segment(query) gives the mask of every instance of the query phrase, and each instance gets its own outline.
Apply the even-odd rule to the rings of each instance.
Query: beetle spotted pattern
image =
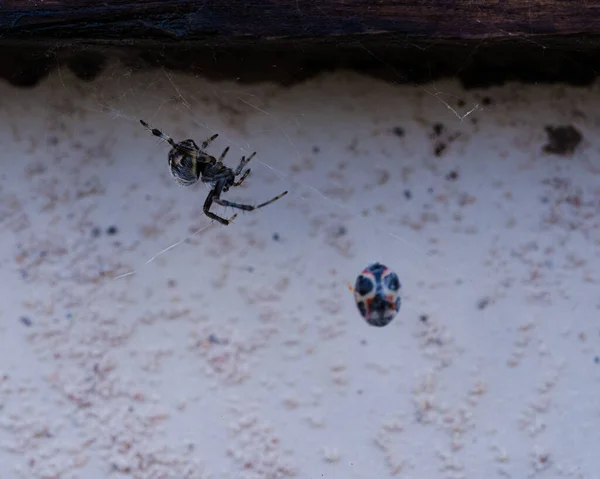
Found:
[[[400,293],[401,289],[401,284],[397,274],[381,263],[376,262],[366,267],[357,278],[354,287],[349,285],[349,289],[353,291],[358,309],[360,313],[368,324],[378,327],[383,327],[390,323],[400,309],[401,303]]]

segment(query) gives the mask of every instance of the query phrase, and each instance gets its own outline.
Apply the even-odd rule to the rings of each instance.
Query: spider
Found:
[[[247,159],[244,155],[235,170],[224,165],[223,160],[228,152],[230,147],[225,148],[218,159],[205,152],[208,147],[219,135],[215,134],[201,143],[200,149],[192,139],[187,139],[178,143],[169,136],[157,129],[151,127],[144,121],[140,119],[140,123],[154,135],[168,142],[172,148],[168,154],[168,162],[171,174],[177,183],[184,186],[189,186],[199,181],[210,184],[211,189],[203,205],[203,211],[206,216],[227,226],[237,217],[237,213],[227,219],[221,217],[210,211],[213,202],[223,206],[227,206],[247,211],[252,211],[268,205],[285,196],[288,190],[259,205],[242,204],[221,199],[221,194],[228,191],[230,187],[239,187],[250,174],[250,169],[245,170],[242,174],[242,170],[257,153],[253,152]],[[236,182],[236,176],[243,175]]]

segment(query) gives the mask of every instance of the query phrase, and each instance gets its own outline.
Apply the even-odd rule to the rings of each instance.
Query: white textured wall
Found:
[[[346,73],[324,76],[292,88],[222,84],[161,72],[138,74],[114,66],[94,84],[79,83],[64,70],[33,90],[16,90],[0,84],[1,157],[0,184],[0,478],[317,478],[597,478],[600,437],[600,294],[599,90],[512,85],[484,92],[464,91],[454,82],[401,87]],[[231,144],[227,164],[235,165],[242,154],[258,151],[246,188],[232,189],[225,198],[258,203],[288,188],[291,194],[260,212],[241,214],[229,228],[210,223],[201,211],[207,187],[179,188],[170,178],[166,163],[167,148],[138,124],[140,117],[180,140],[192,136],[198,143],[215,132],[221,133],[212,154]],[[402,311],[390,326],[377,330],[364,324],[345,285],[370,261],[380,260],[399,273],[404,288]],[[574,125],[585,137],[573,157],[544,154],[545,125]],[[156,254],[201,228],[206,229],[147,263]],[[440,156],[433,155],[441,141],[447,146]]]

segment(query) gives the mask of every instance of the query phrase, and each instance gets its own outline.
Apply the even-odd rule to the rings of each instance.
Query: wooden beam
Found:
[[[66,40],[75,38],[88,41],[124,43],[139,40],[201,40],[321,38],[325,37],[385,35],[392,38],[410,37],[434,39],[510,39],[543,35],[595,35],[600,33],[600,1],[530,0],[327,0],[104,0],[48,0],[36,2],[24,0],[0,0],[0,36],[3,41],[18,39],[43,39]]]
[[[181,70],[215,79],[234,79],[241,82],[272,81],[288,84],[305,80],[325,70],[349,69],[397,83],[424,83],[447,77],[457,77],[468,87],[481,87],[513,80],[537,82],[563,82],[581,85],[593,83],[600,68],[600,0],[573,1],[561,0],[151,0],[39,0],[0,0],[0,77],[15,85],[33,86],[56,67],[68,68],[83,80],[91,80],[102,71],[110,57],[117,57],[132,69],[154,67]]]

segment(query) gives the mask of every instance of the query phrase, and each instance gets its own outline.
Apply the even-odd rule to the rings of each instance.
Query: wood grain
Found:
[[[68,68],[82,80],[91,81],[103,70],[110,57],[116,57],[132,69],[161,68],[181,70],[215,79],[233,79],[240,82],[271,81],[287,84],[299,82],[325,71],[340,69],[354,70],[396,83],[430,82],[443,77],[457,77],[468,87],[483,87],[517,80],[529,82],[563,82],[580,85],[591,85],[600,69],[600,0],[573,1],[561,0],[417,0],[409,1],[375,0],[108,0],[101,2],[90,0],[0,0],[0,77],[15,85],[32,87],[57,67]]]
[[[111,0],[100,2],[93,0],[50,0],[34,2],[23,0],[0,0],[0,35],[3,40],[32,38],[73,39],[124,42],[135,40],[166,39],[202,40],[207,39],[248,39],[313,38],[386,34],[392,37],[464,39],[510,39],[540,35],[594,35],[600,33],[600,1],[530,0],[415,0],[411,1],[375,0],[164,0],[149,1]]]

